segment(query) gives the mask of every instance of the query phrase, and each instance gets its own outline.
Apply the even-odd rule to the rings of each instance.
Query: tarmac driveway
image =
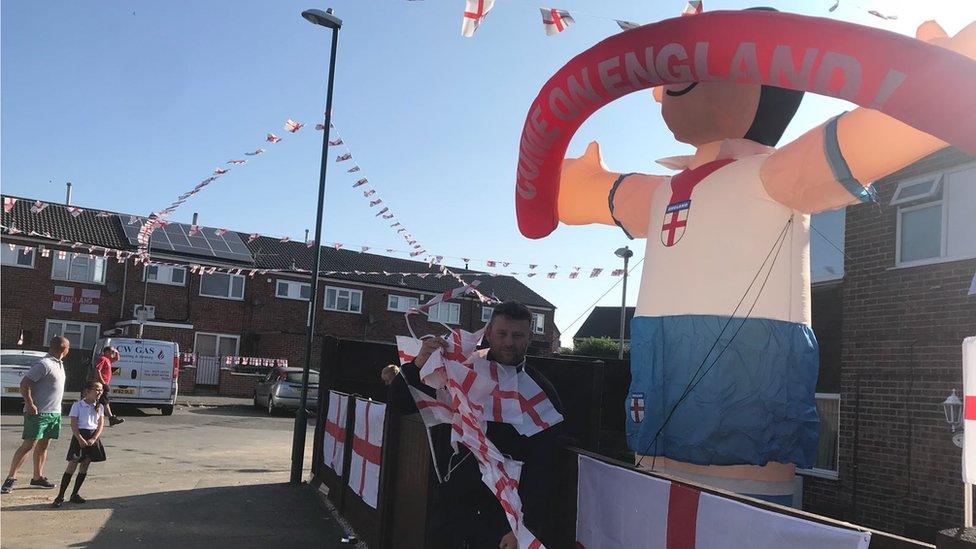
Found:
[[[61,510],[48,507],[57,491],[26,487],[31,473],[30,460],[18,475],[18,487],[10,494],[0,496],[0,545],[4,548],[67,547],[157,547],[170,549],[188,547],[350,547],[339,542],[344,532],[307,485],[288,485],[294,416],[269,417],[240,404],[217,406],[179,406],[171,417],[163,417],[156,410],[121,409],[125,423],[107,430],[103,437],[109,460],[92,465],[81,493],[89,502],[78,506],[66,502]],[[4,477],[13,451],[20,442],[22,418],[14,409],[2,413],[0,440]],[[66,417],[58,441],[52,442],[44,474],[55,483],[60,481],[71,431]],[[309,423],[304,478],[308,480],[313,430]]]

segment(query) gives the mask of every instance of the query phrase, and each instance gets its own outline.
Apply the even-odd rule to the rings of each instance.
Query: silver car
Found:
[[[271,371],[266,377],[256,384],[254,392],[254,408],[265,409],[269,415],[273,414],[278,410],[298,410],[301,396],[302,368],[278,368]],[[319,372],[312,370],[309,374],[309,388],[307,397],[306,408],[312,410],[317,409]]]
[[[32,365],[45,356],[47,352],[13,349],[0,350],[0,383],[1,387],[0,396],[4,399],[21,399],[20,388],[20,382]]]

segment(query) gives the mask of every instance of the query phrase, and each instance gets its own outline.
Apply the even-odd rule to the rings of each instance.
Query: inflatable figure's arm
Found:
[[[870,200],[873,194],[870,184],[945,146],[944,142],[872,109],[858,108],[811,130],[771,155],[763,165],[761,175],[766,190],[773,199],[800,211],[814,213]],[[917,33],[918,38],[976,59],[976,24],[970,24],[951,39],[932,21],[921,24]]]
[[[619,225],[629,237],[646,237],[652,192],[656,187],[666,181],[668,177],[639,174],[622,174],[609,171],[603,163],[598,142],[591,142],[581,157],[564,159],[561,171],[557,204],[559,220],[563,223],[572,225],[595,224]]]

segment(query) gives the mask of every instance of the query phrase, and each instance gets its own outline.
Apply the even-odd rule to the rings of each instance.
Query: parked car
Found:
[[[111,345],[119,351],[120,359],[113,364],[109,396],[112,403],[132,404],[144,407],[156,407],[165,415],[172,415],[178,391],[179,363],[179,346],[175,342],[145,339],[117,338],[99,339],[93,350],[93,363],[97,360],[103,347]]]
[[[46,352],[14,349],[5,349],[0,351],[0,392],[0,398],[12,400],[21,399],[20,382],[32,365],[47,354]]]
[[[263,379],[256,384],[254,392],[254,408],[264,408],[270,415],[281,409],[297,410],[300,404],[302,376],[303,372],[302,368],[279,368],[273,370]],[[309,374],[309,387],[306,404],[306,408],[312,410],[317,408],[319,372],[312,370]]]

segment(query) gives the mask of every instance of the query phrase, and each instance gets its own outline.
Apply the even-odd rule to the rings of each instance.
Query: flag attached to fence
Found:
[[[329,406],[325,422],[323,444],[323,463],[341,476],[343,471],[344,443],[346,439],[347,412],[348,406],[348,395],[342,394],[335,391],[329,391]]]
[[[380,473],[386,404],[360,398],[356,398],[355,407],[355,418],[353,444],[351,455],[348,482],[349,487],[368,505],[376,509],[378,498]]]
[[[962,474],[964,483],[976,484],[976,337],[969,337],[963,340],[962,355],[964,393],[962,414],[963,422],[963,453]]]
[[[701,491],[689,485],[674,482],[584,456],[579,456],[576,536],[576,548],[581,549],[627,549],[638,547],[694,549],[740,547],[755,549],[793,548],[804,549],[868,549],[871,533],[817,523]]]

